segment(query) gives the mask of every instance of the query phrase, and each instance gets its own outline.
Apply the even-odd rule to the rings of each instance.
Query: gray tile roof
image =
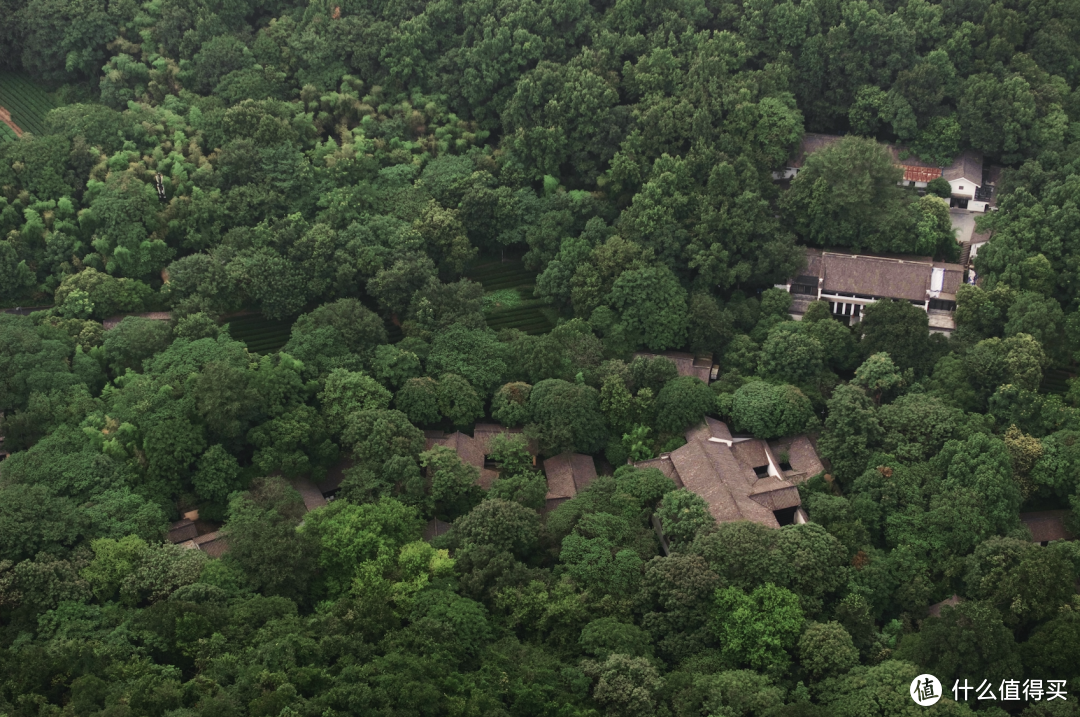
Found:
[[[171,524],[167,534],[167,539],[171,542],[175,544],[181,543],[192,539],[196,537],[198,532],[194,522],[190,519],[185,518]]]
[[[480,474],[476,482],[484,489],[490,489],[493,482],[497,477],[497,471],[484,467],[485,461],[485,443],[458,431],[448,435],[441,432],[425,431],[426,440],[425,445],[425,450],[431,450],[434,446],[439,445],[449,448],[457,453],[462,462],[477,468]]]
[[[679,376],[694,376],[709,384],[712,364],[712,355],[696,356],[690,353],[673,351],[656,353],[640,352],[634,354],[634,357],[657,358],[666,358],[674,363]]]
[[[795,168],[801,168],[805,161],[806,156],[814,152],[836,143],[844,138],[840,135],[831,135],[815,133],[805,133],[796,154],[789,161],[789,166]]]
[[[855,294],[877,298],[888,298],[917,301],[925,301],[929,296],[934,268],[943,269],[942,295],[954,295],[963,279],[964,268],[959,264],[936,262],[927,257],[896,255],[877,255],[824,252],[814,249],[807,249],[808,268],[800,276],[800,281],[813,276],[822,278],[822,291],[826,293]]]
[[[687,431],[687,444],[667,455],[634,464],[641,468],[656,467],[677,483],[701,496],[718,522],[748,520],[772,527],[780,527],[773,512],[801,505],[797,488],[789,478],[771,473],[759,479],[753,468],[769,464],[774,472],[779,470],[779,462],[770,444],[760,439],[733,438],[725,423],[711,419]],[[794,474],[795,462],[808,471],[822,466],[807,436],[797,436],[788,439],[782,444],[788,451]]]
[[[768,443],[775,457],[786,452],[793,473],[798,474],[799,478],[794,478],[795,482],[799,482],[825,471],[824,466],[819,458],[809,437],[805,435],[799,435],[776,440]]]
[[[479,444],[485,455],[490,454],[491,441],[498,435],[503,433],[510,434],[523,434],[523,428],[510,428],[497,423],[476,423],[473,432],[473,437]],[[528,439],[527,444],[527,449],[534,457],[539,454],[538,443],[535,439]]]
[[[323,506],[327,505],[327,501],[318,487],[305,477],[291,480],[291,485],[299,492],[303,500],[307,512]]]
[[[964,601],[959,595],[955,594],[952,597],[937,603],[928,606],[928,614],[932,617],[940,617],[943,608],[947,606],[954,606],[959,604]]]
[[[578,491],[582,490],[596,478],[597,474],[594,461],[590,455],[564,453],[543,460],[543,469],[547,480],[548,490],[546,497],[547,501],[572,498]]]
[[[1049,510],[1024,513],[1020,514],[1020,519],[1022,523],[1031,533],[1034,542],[1044,542],[1058,540],[1071,540],[1076,538],[1065,527],[1064,521],[1069,514],[1069,510]]]
[[[942,176],[948,181],[963,179],[970,181],[973,185],[982,186],[983,158],[981,154],[973,150],[967,150],[955,159],[953,163],[943,169]]]
[[[674,481],[677,487],[681,488],[685,487],[680,476],[674,466],[669,453],[657,458],[636,462],[634,465],[639,468],[655,468],[661,471],[667,477]]]

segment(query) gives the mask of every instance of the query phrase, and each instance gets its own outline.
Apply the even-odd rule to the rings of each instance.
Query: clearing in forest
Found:
[[[544,299],[535,298],[533,294],[537,274],[525,268],[521,260],[505,261],[494,259],[479,264],[466,272],[466,277],[483,285],[485,291],[484,314],[489,327],[497,331],[510,328],[518,329],[528,334],[543,334],[553,330],[558,314]]]

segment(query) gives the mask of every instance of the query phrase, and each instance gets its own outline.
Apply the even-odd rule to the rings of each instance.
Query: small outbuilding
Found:
[[[1077,537],[1066,528],[1065,521],[1069,514],[1069,510],[1049,510],[1045,511],[1028,512],[1020,514],[1021,523],[1031,532],[1033,542],[1046,545],[1050,542],[1058,540],[1073,540]]]
[[[545,511],[549,511],[573,497],[591,483],[598,476],[593,458],[588,455],[572,453],[563,453],[543,460],[543,470],[546,477],[548,489],[546,496]]]

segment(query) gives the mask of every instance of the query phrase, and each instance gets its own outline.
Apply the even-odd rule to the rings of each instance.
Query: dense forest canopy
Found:
[[[936,674],[946,691],[930,714],[1044,717],[1080,715],[1080,543],[1033,543],[1020,512],[1062,510],[1071,533],[1080,535],[1080,384],[1068,383],[1080,348],[1080,11],[1074,0],[417,0],[413,2],[192,0],[0,0],[0,72],[17,72],[54,94],[43,132],[0,142],[0,306],[37,308],[0,316],[0,561],[0,717],[437,715],[839,717],[914,715],[907,687],[919,673]],[[907,302],[878,301],[850,328],[817,301],[795,322],[783,284],[805,267],[805,246],[958,259],[946,205],[902,187],[885,142],[937,166],[970,149],[1005,170],[974,266],[981,284],[959,288],[952,335],[930,335],[927,312]],[[677,449],[706,415],[768,440],[811,431],[829,468],[798,487],[811,522],[772,529],[747,521],[716,523],[703,500],[655,469],[627,465]],[[612,468],[553,510],[530,446],[543,458],[576,451]],[[471,431],[479,420],[522,430],[491,442],[494,482],[446,446],[429,447],[424,431]],[[220,558],[165,541],[167,527],[193,508],[229,548]],[[1044,698],[953,701],[954,681],[1043,681]],[[711,385],[636,351],[712,353],[721,373]],[[789,187],[774,181],[808,131],[851,136],[811,157]],[[234,328],[253,314],[291,329],[285,345],[257,351]],[[291,479],[319,480],[346,465],[336,500],[309,513]],[[497,283],[495,264],[528,279],[529,297]],[[526,301],[534,323],[495,318]],[[670,556],[653,530],[652,515],[666,526]],[[450,529],[425,541],[425,525]]]

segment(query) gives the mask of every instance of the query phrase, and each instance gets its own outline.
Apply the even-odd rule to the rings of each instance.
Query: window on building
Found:
[[[784,461],[780,463],[780,469],[784,472],[793,470],[791,465],[788,461]]]
[[[961,185],[957,188],[960,190],[964,190],[964,186],[962,185]]]
[[[761,466],[757,466],[753,468],[756,475],[760,478],[768,476],[769,472],[768,465],[763,465]]]
[[[929,310],[956,311],[956,302],[951,300],[931,299],[929,302]]]

